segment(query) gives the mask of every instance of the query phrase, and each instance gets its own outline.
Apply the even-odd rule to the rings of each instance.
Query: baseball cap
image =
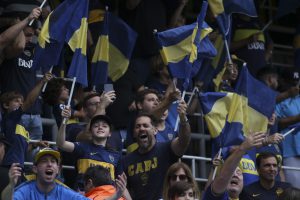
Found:
[[[90,127],[92,127],[92,125],[100,121],[103,121],[107,123],[110,127],[111,129],[112,125],[112,121],[108,116],[104,115],[97,115],[92,118],[90,123]]]
[[[299,79],[299,73],[297,69],[295,68],[287,68],[286,69],[285,68],[281,74],[282,78],[283,76],[283,79],[287,80],[298,81]]]
[[[58,151],[51,149],[53,148],[49,148],[48,147],[44,148],[38,151],[35,156],[34,161],[36,164],[40,158],[45,155],[51,155],[56,158],[59,163],[61,159],[60,151],[59,153]]]

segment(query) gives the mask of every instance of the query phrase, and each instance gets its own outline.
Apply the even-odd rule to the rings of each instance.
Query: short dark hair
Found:
[[[61,92],[61,88],[66,85],[66,82],[61,78],[53,78],[55,79],[51,79],[48,83],[45,91],[42,95],[44,101],[50,105],[54,105],[58,103],[58,99]]]
[[[277,69],[273,67],[270,65],[266,65],[266,66],[262,68],[258,71],[256,75],[257,79],[263,82],[265,82],[268,75],[278,75]]]
[[[180,181],[173,183],[171,187],[169,188],[168,193],[168,199],[173,199],[177,196],[181,196],[184,192],[190,189],[193,189],[194,195],[195,197],[195,191],[193,185],[193,184],[183,181]]]
[[[93,182],[93,186],[96,187],[104,185],[112,185],[113,183],[111,176],[111,175],[108,169],[101,166],[92,166],[88,168],[84,174],[83,179],[85,185],[90,178]]]
[[[135,118],[134,123],[135,125],[136,120],[141,117],[146,117],[150,118],[151,122],[152,125],[155,126],[157,125],[158,120],[156,120],[154,116],[148,112],[140,112],[140,114],[139,112]]]
[[[98,96],[100,97],[100,94],[95,92],[95,93],[88,94],[85,98],[84,96],[83,103],[83,107],[87,107],[88,105],[87,106],[87,101],[92,98]]]
[[[135,100],[136,104],[139,103],[143,103],[144,100],[146,95],[150,94],[154,94],[158,96],[159,97],[160,97],[159,92],[157,90],[153,89],[145,89],[137,93]]]
[[[278,167],[279,165],[280,167],[280,159],[276,156],[277,155],[271,152],[260,152],[258,156],[256,158],[256,165],[257,169],[259,169],[261,162],[261,160],[266,159],[270,157],[274,157],[276,159]]]
[[[2,94],[0,98],[1,106],[4,111],[6,110],[3,105],[6,104],[10,104],[8,103],[14,99],[19,98],[21,98],[23,101],[24,99],[24,98],[22,94],[18,92],[14,91],[10,91],[12,92],[6,92]]]

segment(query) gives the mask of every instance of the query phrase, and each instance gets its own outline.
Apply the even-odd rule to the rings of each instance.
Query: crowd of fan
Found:
[[[111,10],[118,13],[139,35],[128,70],[122,78],[113,83],[113,89],[96,91],[76,85],[71,105],[67,105],[70,93],[68,82],[47,71],[39,81],[37,77],[37,71],[31,69],[36,39],[42,24],[50,12],[50,7],[36,8],[40,4],[33,5],[18,1],[3,1],[4,9],[0,18],[1,23],[0,46],[1,129],[0,144],[0,185],[1,199],[126,199],[206,199],[300,199],[300,183],[297,170],[281,170],[282,164],[294,167],[300,167],[300,135],[292,134],[284,138],[278,130],[284,133],[294,124],[300,120],[299,77],[298,72],[289,69],[279,75],[277,69],[267,64],[272,57],[273,42],[268,35],[257,31],[262,29],[258,19],[238,14],[233,19],[233,33],[230,51],[238,57],[233,57],[233,64],[222,64],[228,67],[223,76],[218,91],[231,91],[239,74],[239,61],[247,62],[250,73],[271,88],[278,91],[277,104],[274,114],[269,121],[268,133],[260,132],[250,133],[240,145],[229,147],[230,154],[225,160],[217,156],[213,159],[216,175],[212,172],[204,190],[200,192],[198,185],[189,167],[180,159],[189,147],[192,126],[187,118],[199,108],[198,98],[188,106],[169,74],[158,53],[158,48],[152,33],[155,28],[159,31],[183,25],[186,21],[182,14],[188,0],[169,1],[165,0],[128,0],[118,2],[119,9],[112,3]],[[44,135],[41,114],[55,119],[59,131],[56,138]],[[220,34],[209,11],[205,20],[216,29],[210,35],[211,41],[215,41]],[[198,90],[207,91],[200,79],[195,78],[191,82],[192,88],[198,86]],[[179,123],[176,130],[170,120],[178,115]],[[251,159],[247,152],[256,148],[256,160]],[[56,145],[52,146],[42,139],[56,140]],[[75,170],[62,169],[62,165],[74,166]],[[42,111],[42,107],[50,108],[50,114]],[[33,162],[32,168],[25,165],[26,161]],[[35,22],[33,26],[28,25],[33,18]],[[47,88],[41,92],[45,83]],[[126,154],[121,151],[127,147]],[[95,1],[102,7],[101,1]],[[95,44],[91,43],[91,50]]]

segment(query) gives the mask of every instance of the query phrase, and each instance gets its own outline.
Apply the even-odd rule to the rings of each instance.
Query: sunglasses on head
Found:
[[[183,174],[179,175],[173,174],[175,175],[171,175],[170,177],[172,181],[176,181],[177,180],[177,176],[178,177],[180,181],[185,181],[189,178],[187,176]]]

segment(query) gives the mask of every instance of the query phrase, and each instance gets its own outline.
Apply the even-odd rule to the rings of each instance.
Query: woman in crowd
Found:
[[[197,184],[194,178],[190,169],[185,163],[181,162],[177,162],[172,165],[169,168],[166,174],[164,182],[163,193],[163,198],[165,199],[169,199],[168,194],[169,189],[170,189],[173,184],[179,181],[182,181],[187,183],[192,184],[194,192],[194,197],[197,199],[201,198],[200,197],[200,192]]]

